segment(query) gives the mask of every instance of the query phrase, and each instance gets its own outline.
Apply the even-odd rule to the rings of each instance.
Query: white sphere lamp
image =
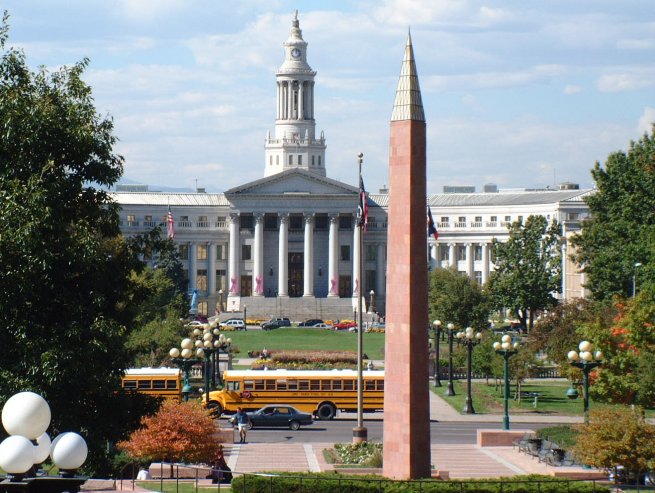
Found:
[[[20,435],[31,440],[35,439],[44,433],[50,424],[51,416],[50,407],[43,397],[33,392],[20,392],[9,398],[2,409],[2,423],[6,431],[11,435]]]
[[[72,432],[67,432],[57,437],[53,442],[50,454],[54,463],[62,470],[73,470],[77,469],[83,464],[87,457],[88,453],[88,448],[86,442],[79,434]]]
[[[0,468],[12,475],[19,475],[28,471],[34,465],[34,447],[31,441],[26,437],[19,435],[12,435],[0,443]]]

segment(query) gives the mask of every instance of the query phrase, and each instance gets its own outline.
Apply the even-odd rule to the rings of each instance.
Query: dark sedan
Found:
[[[254,412],[248,413],[250,420],[249,428],[258,427],[287,427],[293,430],[298,430],[301,425],[310,425],[314,422],[311,414],[301,412],[289,405],[268,405]]]

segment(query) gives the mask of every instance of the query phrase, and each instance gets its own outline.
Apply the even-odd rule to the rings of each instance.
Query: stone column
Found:
[[[474,249],[472,243],[466,243],[466,256],[467,274],[469,278],[473,278],[474,268]]]
[[[338,230],[339,214],[333,213],[329,215],[329,247],[328,280],[329,284],[328,291],[328,297],[339,297],[339,253]]]
[[[297,117],[298,121],[303,119],[304,111],[303,112],[304,104],[304,83],[303,81],[299,81],[299,85],[298,89],[299,93],[298,100],[298,112]]]
[[[229,261],[228,296],[240,296],[240,282],[239,261],[240,257],[239,246],[239,233],[240,217],[239,213],[230,213],[229,218]]]
[[[430,259],[429,259],[431,271],[433,271],[437,268],[438,264],[438,247],[436,243],[433,243],[430,247]]]
[[[488,281],[489,275],[489,249],[487,244],[483,242],[480,244],[482,249],[482,284],[484,285]]]
[[[197,285],[197,259],[196,244],[193,242],[189,242],[189,285],[190,291],[196,290]]]
[[[313,249],[314,221],[314,213],[304,213],[304,220],[305,225],[304,234],[304,272],[303,276],[304,280],[304,284],[303,297],[313,297],[314,272]]]
[[[379,302],[385,297],[386,293],[386,269],[385,246],[382,242],[377,245],[377,254],[376,269],[377,273],[376,282],[376,289],[375,289],[378,301]]]
[[[456,247],[456,243],[450,243],[448,244],[449,252],[449,256],[448,263],[449,267],[456,267],[457,265]]]
[[[207,276],[208,296],[213,296],[216,292],[216,244],[209,242],[207,244]]]
[[[360,239],[360,228],[355,225],[353,238],[352,257],[353,277],[352,275],[353,283],[353,288],[352,297],[357,298],[359,291],[361,287],[359,276],[359,267],[361,260],[359,255],[359,251],[358,246]]]
[[[263,296],[264,292],[263,263],[264,252],[263,237],[263,233],[264,213],[256,213],[254,216],[255,225],[254,236],[254,249],[252,281],[254,287],[253,296]]]
[[[279,229],[279,248],[278,271],[278,297],[288,297],[288,229],[289,213],[279,213],[280,222]]]

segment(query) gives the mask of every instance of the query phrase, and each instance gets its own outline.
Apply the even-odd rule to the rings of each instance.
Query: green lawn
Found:
[[[248,351],[259,352],[265,347],[272,352],[282,350],[357,350],[357,334],[352,332],[320,329],[290,327],[267,331],[255,330],[225,332],[225,336],[232,339],[232,345],[237,347],[239,352],[235,354],[235,358],[246,358]],[[363,333],[363,352],[371,359],[384,359],[384,333]]]
[[[522,385],[522,392],[539,392],[539,397],[535,408],[533,398],[524,398],[519,402],[513,399],[515,390],[515,385],[510,386],[509,415],[529,414],[561,416],[583,416],[583,401],[582,396],[572,400],[565,395],[569,386],[568,382],[561,381],[545,380],[537,382],[532,380]],[[487,413],[502,414],[503,408],[502,383],[496,387],[493,383],[473,382],[472,387],[472,399],[476,413]],[[447,381],[443,379],[442,387],[436,388],[431,386],[432,391],[443,397],[457,411],[462,412],[466,395],[466,384],[464,380],[454,382],[455,396],[445,396]],[[595,403],[591,400],[590,408],[605,406],[608,404]],[[652,410],[647,410],[647,416],[652,416]]]
[[[165,493],[189,493],[223,491],[227,492],[231,491],[231,486],[228,484],[221,484],[219,490],[219,485],[217,484],[210,487],[197,487],[195,480],[183,480],[179,481],[171,480],[164,480],[162,484],[160,481],[153,481],[137,482],[137,486],[141,487],[147,490],[155,491]]]

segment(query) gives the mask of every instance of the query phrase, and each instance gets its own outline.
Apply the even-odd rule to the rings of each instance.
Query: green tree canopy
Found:
[[[117,208],[99,186],[109,187],[121,176],[123,159],[112,151],[116,141],[111,120],[96,114],[90,88],[81,80],[87,61],[52,72],[42,68],[34,73],[29,69],[22,51],[7,47],[7,17],[6,13],[0,26],[0,262],[3,271],[0,280],[0,345],[6,353],[0,360],[0,402],[18,391],[31,390],[42,395],[50,403],[53,419],[50,432],[79,430],[90,445],[90,463],[97,462],[109,439],[118,438],[138,415],[124,416],[114,402],[122,368],[127,366],[128,356],[123,349],[133,316],[129,308],[132,289],[131,271],[139,271],[141,264],[119,234]]]
[[[586,275],[586,284],[594,298],[609,300],[615,295],[632,296],[633,278],[636,274],[637,287],[655,283],[654,255],[655,233],[655,130],[650,135],[646,134],[637,142],[631,142],[628,152],[619,151],[609,155],[603,167],[597,162],[591,173],[597,190],[585,199],[590,208],[591,218],[583,222],[581,234],[574,237],[572,241],[577,250],[574,258],[583,268]],[[637,263],[643,264],[636,268]]]
[[[432,271],[429,280],[429,309],[430,323],[435,320],[441,320],[444,328],[450,322],[454,323],[458,330],[471,326],[478,329],[486,328],[488,324],[489,309],[487,300],[480,286],[476,281],[471,279],[464,273],[457,272],[453,269],[439,269]]]
[[[561,227],[555,220],[549,225],[545,217],[538,215],[528,217],[524,225],[521,221],[513,222],[509,228],[509,238],[507,242],[494,241],[492,245],[492,256],[495,267],[486,286],[492,305],[498,309],[510,309],[524,327],[532,328],[536,312],[556,306],[557,300],[553,294],[561,292]]]

